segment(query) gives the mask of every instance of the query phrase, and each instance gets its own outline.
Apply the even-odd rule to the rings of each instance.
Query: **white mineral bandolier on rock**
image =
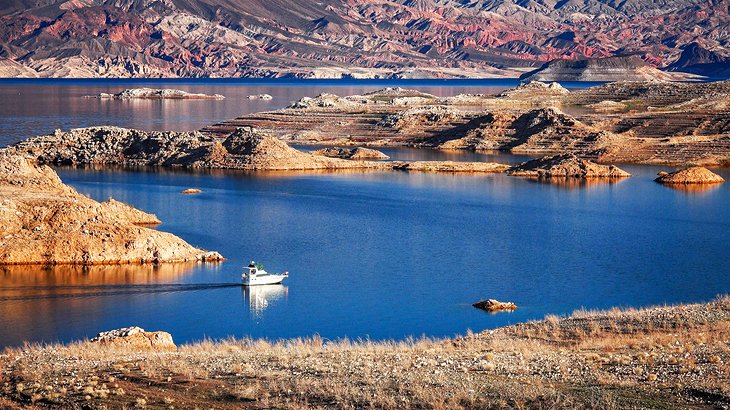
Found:
[[[286,278],[288,277],[288,272],[280,273],[282,274],[269,273],[264,270],[264,265],[251,261],[249,265],[244,269],[244,273],[242,275],[242,282],[244,286],[265,285],[279,284]]]

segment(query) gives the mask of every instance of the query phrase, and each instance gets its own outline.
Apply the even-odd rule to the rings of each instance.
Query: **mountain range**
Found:
[[[637,56],[651,67],[712,77],[730,75],[730,0],[252,0],[5,0],[0,3],[0,77],[285,77],[515,77],[554,60],[592,60],[624,55]]]

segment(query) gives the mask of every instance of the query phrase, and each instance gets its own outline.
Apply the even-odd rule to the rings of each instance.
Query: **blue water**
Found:
[[[26,340],[67,340],[90,337],[101,330],[133,325],[170,331],[178,341],[251,336],[277,339],[318,334],[326,338],[400,339],[409,336],[450,336],[543,317],[547,314],[568,314],[576,309],[702,301],[730,291],[728,246],[730,221],[726,208],[730,192],[725,185],[701,192],[677,191],[652,182],[657,167],[628,167],[635,177],[613,184],[567,186],[537,183],[503,175],[470,176],[394,173],[281,174],[150,172],[59,169],[60,178],[100,201],[111,196],[157,214],[164,222],[159,228],[173,233],[198,246],[222,252],[229,260],[217,265],[168,265],[158,269],[138,267],[42,270],[34,267],[6,268],[0,278],[0,344],[13,345]],[[290,270],[291,275],[284,286],[246,292],[240,287],[183,288],[160,284],[234,284],[248,259],[261,261],[274,271]],[[469,306],[484,297],[513,301],[520,306],[515,312],[491,315]],[[188,196],[178,193],[189,186],[203,189],[200,195]],[[47,286],[41,290],[18,286]]]
[[[229,260],[215,265],[177,264],[82,268],[0,267],[0,345],[20,345],[24,341],[67,341],[93,336],[99,331],[133,325],[170,331],[178,342],[233,336],[277,339],[318,334],[326,338],[400,339],[410,336],[452,336],[543,317],[547,314],[567,314],[582,307],[594,309],[710,300],[718,294],[729,293],[730,187],[728,183],[695,192],[676,190],[652,182],[659,167],[626,166],[634,177],[612,184],[546,184],[504,175],[457,175],[392,172],[342,173],[291,173],[191,172],[164,170],[100,170],[59,168],[59,176],[78,190],[100,201],[112,197],[158,215],[165,222],[158,227],[202,248],[220,251]],[[287,270],[292,274],[283,286],[245,290],[237,285],[243,264],[254,258],[272,271]],[[521,161],[521,157],[400,149],[385,149],[395,159],[439,159]],[[521,306],[512,313],[487,314],[470,306],[484,297],[512,301]],[[133,123],[145,111],[142,107],[118,106]],[[40,122],[47,113],[29,103],[25,118]],[[88,106],[75,121],[90,121],[101,116]],[[167,122],[165,110],[150,115],[150,124]],[[306,89],[281,87],[282,95],[297,96]],[[180,190],[191,187],[203,189],[201,195],[181,195]],[[730,179],[730,172],[721,168],[718,172]],[[23,91],[23,96],[39,92],[33,89]],[[1,127],[11,126],[6,115]],[[457,92],[443,87],[443,94]]]

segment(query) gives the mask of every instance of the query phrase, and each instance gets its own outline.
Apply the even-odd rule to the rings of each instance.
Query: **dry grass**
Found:
[[[543,320],[453,339],[413,339],[396,342],[382,342],[342,340],[330,341],[317,337],[279,341],[243,339],[207,340],[180,347],[177,352],[136,352],[109,350],[84,342],[67,345],[30,345],[6,351],[0,358],[0,408],[31,405],[42,407],[179,408],[390,408],[450,409],[455,408],[630,408],[730,406],[730,298],[722,297],[708,304],[605,311],[579,311],[567,318],[549,317]]]

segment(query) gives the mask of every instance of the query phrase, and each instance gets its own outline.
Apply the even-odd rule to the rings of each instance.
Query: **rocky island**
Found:
[[[80,194],[63,183],[50,167],[35,164],[35,160],[5,152],[0,152],[0,232],[0,265],[27,264],[82,264],[157,263],[191,261],[215,261],[223,258],[218,253],[205,251],[194,247],[174,235],[143,226],[160,223],[157,217],[114,200],[100,203]]]
[[[563,155],[549,156],[540,158],[522,163],[508,169],[508,174],[516,176],[539,178],[607,178],[609,179],[630,177],[630,174],[613,165],[603,165],[597,164],[591,161],[579,158],[572,154],[561,154]]]
[[[661,172],[656,180],[658,182],[663,184],[674,185],[699,184],[715,184],[722,183],[725,181],[722,177],[703,167],[694,166],[682,169],[669,173]]]
[[[200,93],[192,93],[181,90],[172,89],[134,88],[136,89],[127,89],[113,94],[103,93],[93,96],[87,96],[84,98],[115,99],[121,100],[138,99],[173,99],[177,100],[184,99],[199,99],[216,100],[225,99],[225,96],[217,94],[213,95],[209,95]]]

